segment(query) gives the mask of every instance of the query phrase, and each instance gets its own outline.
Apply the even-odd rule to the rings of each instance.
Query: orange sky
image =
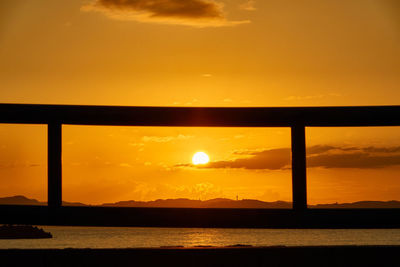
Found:
[[[159,1],[129,0],[122,5],[112,0],[71,0],[67,1],[3,0],[0,4],[0,103],[18,103],[153,106],[316,106],[339,105],[395,105],[400,97],[400,6],[397,0],[350,0],[346,1],[316,0],[299,1],[295,0],[215,0],[179,0]],[[206,199],[216,197],[258,198],[266,201],[291,200],[290,170],[285,167],[286,152],[290,145],[290,129],[231,129],[123,127],[83,127],[65,126],[63,132],[64,200],[98,203],[132,199],[141,200],[181,197]],[[323,150],[309,156],[309,202],[316,203],[355,201],[365,199],[385,200],[396,199],[400,192],[398,178],[399,128],[379,128],[307,129],[308,147],[325,146]],[[22,194],[42,200],[46,200],[46,127],[3,125],[0,129],[0,196]],[[214,167],[201,169],[188,166],[193,154],[201,150],[208,152]],[[338,158],[352,160],[353,166],[346,166]]]

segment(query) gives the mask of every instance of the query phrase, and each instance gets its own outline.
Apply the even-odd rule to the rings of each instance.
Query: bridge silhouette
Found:
[[[0,123],[27,124],[46,124],[48,131],[48,206],[0,205],[1,223],[52,225],[120,226],[165,227],[206,227],[273,228],[400,228],[400,209],[307,209],[306,150],[305,127],[345,127],[400,126],[400,106],[319,107],[300,107],[230,108],[149,107],[98,106],[15,104],[0,104]],[[142,126],[183,127],[291,127],[292,168],[292,189],[293,209],[209,209],[163,208],[79,207],[62,206],[62,125]]]

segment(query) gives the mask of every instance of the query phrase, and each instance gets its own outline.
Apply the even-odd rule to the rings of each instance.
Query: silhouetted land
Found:
[[[283,201],[267,202],[252,199],[234,200],[223,198],[219,198],[207,200],[194,200],[182,198],[177,199],[160,199],[153,201],[136,201],[132,200],[126,201],[121,201],[113,203],[106,203],[97,206],[108,207],[131,207],[168,208],[236,208],[241,209],[245,208],[252,209],[292,209],[292,203]],[[395,208],[400,208],[400,201],[391,200],[393,201],[361,201],[350,203],[319,204],[315,205],[308,205],[309,208],[332,209],[336,209],[341,208],[346,209],[354,209],[363,208],[367,209],[384,208],[392,209]],[[0,205],[47,205],[47,202],[41,202],[35,199],[30,199],[24,196],[0,197]],[[78,202],[63,202],[63,206],[91,206],[86,204]]]
[[[0,239],[33,239],[48,238],[52,238],[52,234],[48,232],[46,232],[42,229],[35,226],[27,225],[4,225],[0,226]]]
[[[34,205],[43,206],[47,205],[47,202],[41,202],[35,199],[31,199],[21,195],[17,195],[17,196],[6,197],[0,198],[0,205]],[[64,202],[63,200],[63,205],[70,206],[87,206],[87,205],[82,203],[76,202]]]
[[[290,202],[265,202],[254,200],[242,200],[238,201],[226,199],[221,199],[202,201],[183,199],[160,200],[145,202],[128,201],[95,206],[81,203],[72,203],[64,202],[62,207],[52,207],[36,200],[30,200],[21,196],[0,199],[0,223],[9,224],[54,225],[107,226],[163,227],[200,227],[223,228],[400,228],[400,202],[396,201],[382,202],[369,201],[344,204],[317,205],[305,210],[290,209]],[[15,202],[19,199],[24,201],[19,205]]]

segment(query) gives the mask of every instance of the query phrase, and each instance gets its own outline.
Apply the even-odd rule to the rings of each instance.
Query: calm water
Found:
[[[187,247],[200,246],[226,246],[240,244],[258,246],[273,246],[282,245],[289,246],[312,245],[400,245],[400,229],[358,230],[340,230],[288,229],[204,229],[196,228],[192,229],[188,228],[114,228],[92,227],[56,227],[44,226],[45,231],[50,231],[53,235],[53,239],[21,240],[0,240],[0,248],[126,248],[149,247],[172,246],[183,246]]]

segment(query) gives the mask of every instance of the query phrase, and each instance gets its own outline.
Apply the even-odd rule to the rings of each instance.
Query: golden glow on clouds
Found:
[[[290,129],[282,128],[243,128],[123,127],[69,126],[63,125],[63,200],[68,201],[78,201],[91,204],[99,204],[124,200],[138,200],[145,201],[172,198],[208,199],[224,197],[234,199],[238,193],[241,198],[269,201],[283,200],[291,202]],[[397,199],[400,194],[398,176],[400,169],[400,144],[398,139],[400,127],[376,128],[307,128],[308,160],[308,191],[310,203],[352,202],[362,200],[388,200]],[[23,195],[45,201],[47,194],[46,126],[2,125],[0,131],[0,196]],[[192,161],[193,153],[201,146],[213,159],[207,164],[194,165]]]

